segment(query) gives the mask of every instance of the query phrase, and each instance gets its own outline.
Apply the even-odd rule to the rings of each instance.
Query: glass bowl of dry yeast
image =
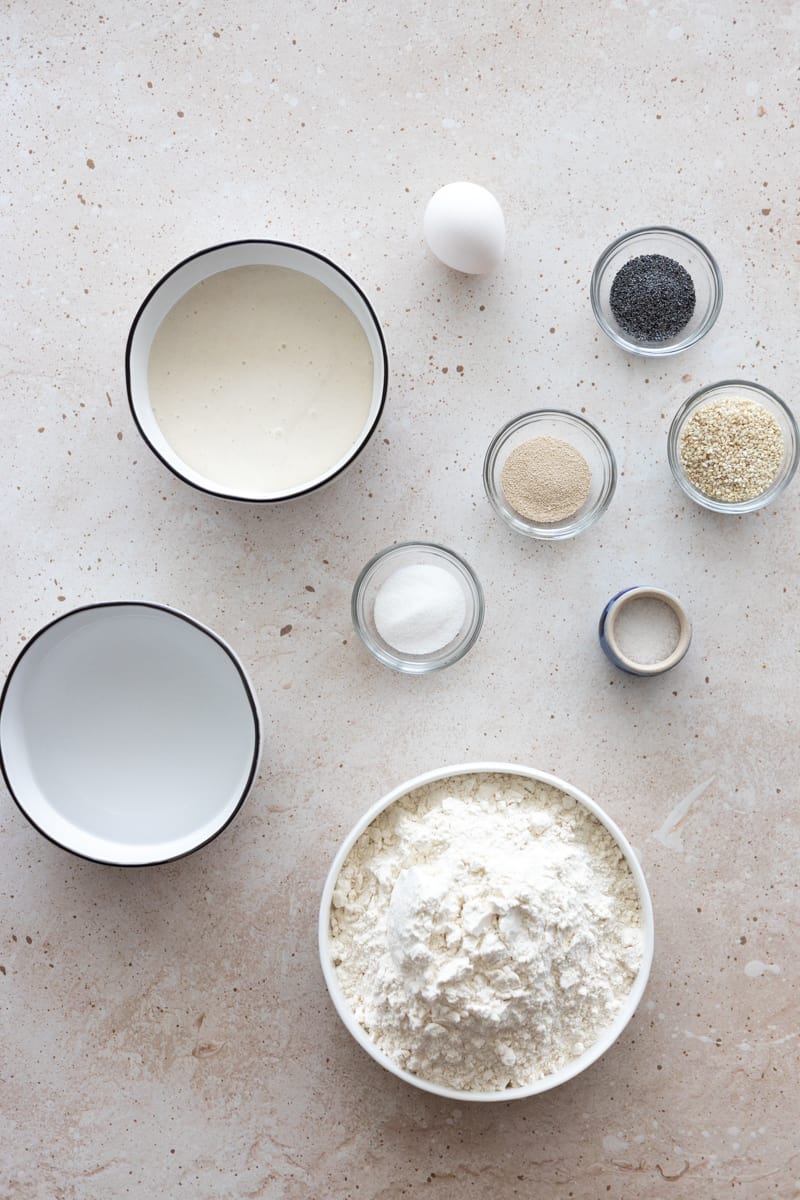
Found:
[[[487,497],[498,515],[514,530],[528,537],[546,540],[558,540],[573,537],[590,527],[608,507],[616,487],[617,471],[613,452],[603,435],[585,418],[563,410],[545,409],[524,413],[503,426],[492,439],[485,457],[483,475]]]

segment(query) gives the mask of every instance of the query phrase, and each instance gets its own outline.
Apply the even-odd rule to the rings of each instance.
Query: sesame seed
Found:
[[[763,405],[753,400],[734,397],[723,397],[700,406],[688,420],[680,441],[680,456],[686,476],[699,491],[720,502],[735,503],[750,500],[763,493],[775,479],[783,460],[784,444],[782,431],[775,418]]]

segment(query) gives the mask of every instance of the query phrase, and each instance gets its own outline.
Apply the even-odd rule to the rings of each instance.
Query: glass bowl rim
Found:
[[[554,408],[543,408],[524,411],[501,426],[492,437],[485,453],[482,472],[485,493],[492,507],[510,529],[523,535],[541,541],[565,540],[587,530],[608,508],[616,490],[618,479],[618,470],[615,456],[607,439],[600,429],[584,416],[566,409]],[[581,519],[552,527],[531,522],[520,514],[515,517],[519,524],[510,519],[498,502],[498,488],[494,482],[495,467],[501,448],[517,431],[536,423],[537,419],[551,418],[567,418],[568,423],[583,429],[589,437],[595,439],[606,468],[606,483],[596,503]]]
[[[790,483],[800,462],[800,427],[794,414],[788,404],[769,387],[751,380],[737,379],[727,379],[703,386],[684,400],[675,413],[669,428],[667,440],[667,455],[670,468],[674,478],[688,498],[707,510],[724,514],[742,515],[760,509],[779,497]],[[775,405],[784,416],[791,431],[794,450],[787,472],[777,485],[773,482],[763,492],[749,500],[733,502],[719,501],[703,493],[688,480],[681,464],[679,445],[680,434],[690,414],[717,390],[727,388],[746,388],[762,395]]]
[[[689,348],[703,338],[716,323],[723,301],[723,283],[719,266],[714,256],[705,244],[693,235],[670,225],[640,226],[619,236],[608,245],[598,258],[593,269],[590,281],[590,300],[596,321],[605,334],[616,344],[628,352],[643,357],[668,357]],[[713,282],[714,302],[707,318],[691,336],[666,347],[661,343],[640,344],[631,341],[611,328],[602,309],[599,298],[600,282],[612,257],[625,243],[644,236],[661,234],[690,244],[698,250],[707,263]]]
[[[485,614],[485,596],[480,580],[469,562],[461,555],[440,543],[427,540],[407,540],[384,548],[372,556],[360,570],[352,589],[350,609],[353,627],[366,648],[379,663],[401,673],[416,675],[430,673],[451,665],[460,660],[473,647],[481,631]],[[465,582],[471,601],[471,615],[466,633],[447,653],[438,652],[413,656],[397,651],[386,651],[374,641],[361,619],[360,608],[368,586],[379,564],[398,553],[416,549],[434,552],[434,556],[443,557],[454,564]]]

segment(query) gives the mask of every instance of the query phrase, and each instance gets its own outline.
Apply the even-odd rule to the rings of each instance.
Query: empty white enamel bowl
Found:
[[[322,971],[334,1007],[349,1033],[372,1058],[388,1071],[409,1084],[453,1101],[493,1102],[527,1098],[567,1082],[591,1065],[613,1045],[628,1024],[641,1000],[648,980],[654,951],[654,922],[652,905],[645,877],[636,855],[621,830],[601,808],[582,791],[557,777],[533,768],[507,763],[479,762],[444,767],[429,771],[398,786],[368,809],[345,838],[334,858],[323,888],[318,923],[318,940]],[[331,913],[334,891],[343,866],[357,840],[378,815],[395,802],[430,783],[450,777],[480,774],[499,774],[542,782],[564,793],[586,808],[605,828],[617,844],[630,870],[638,894],[642,935],[642,957],[638,972],[627,996],[612,1022],[584,1052],[557,1071],[534,1080],[530,1084],[498,1091],[465,1091],[430,1081],[403,1068],[383,1051],[356,1017],[341,986],[331,950]]]
[[[217,245],[197,252],[174,267],[150,290],[133,321],[126,348],[126,377],[128,396],[133,418],[147,445],[174,474],[197,489],[228,499],[251,502],[272,502],[292,499],[312,491],[331,481],[349,466],[371,438],[383,410],[388,382],[388,361],[383,333],[372,305],[357,283],[341,268],[320,253],[301,246],[272,240],[249,239]],[[322,284],[349,309],[362,327],[372,358],[371,394],[364,424],[348,444],[336,442],[330,458],[320,451],[306,472],[302,457],[303,446],[292,443],[298,459],[296,480],[289,486],[241,481],[236,473],[237,454],[249,456],[255,441],[232,423],[218,427],[219,420],[230,412],[230,394],[246,378],[262,389],[265,396],[273,386],[277,395],[294,403],[291,374],[264,378],[242,362],[246,374],[242,377],[225,375],[213,417],[216,442],[225,442],[230,460],[226,478],[212,478],[191,464],[169,441],[154,414],[150,391],[149,370],[153,342],[165,317],[190,289],[222,272],[250,266],[278,267],[310,277]],[[320,386],[315,405],[320,429],[335,428],[337,400],[327,381]],[[286,414],[287,428],[267,431],[265,417],[257,437],[283,438],[305,418],[292,407]],[[315,345],[315,320],[304,321],[296,337],[312,359]],[[181,414],[182,429],[195,424],[206,403],[199,400],[197,407]],[[266,341],[272,333],[265,317],[257,331]]]
[[[11,669],[0,699],[0,766],[11,794],[28,820],[53,843],[87,859],[120,866],[152,865],[179,858],[211,841],[233,818],[244,801],[256,773],[261,747],[260,719],[256,698],[238,658],[221,638],[185,614],[158,605],[122,602],[77,608],[44,627],[27,644]]]

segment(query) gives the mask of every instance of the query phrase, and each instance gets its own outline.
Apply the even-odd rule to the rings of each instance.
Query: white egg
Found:
[[[424,234],[430,250],[446,265],[458,271],[471,274],[482,274],[493,270],[502,260],[505,248],[505,224],[502,209],[493,194],[480,185],[463,181],[449,184],[438,190],[428,202],[424,216]]]

